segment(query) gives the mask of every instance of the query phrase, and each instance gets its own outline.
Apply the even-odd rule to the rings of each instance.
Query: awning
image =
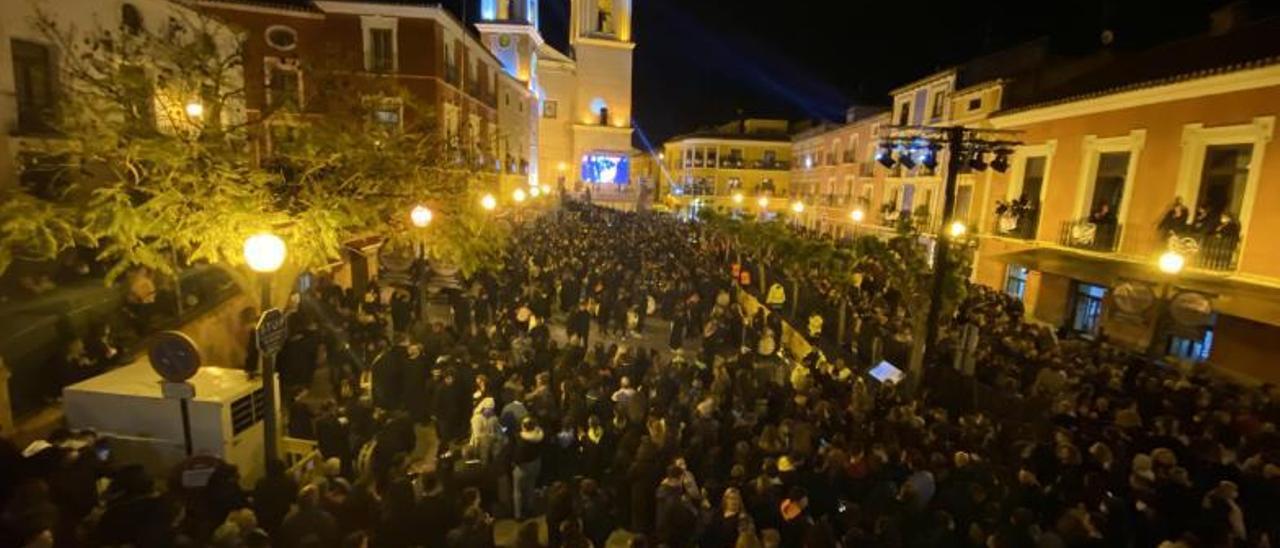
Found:
[[[1056,248],[1042,247],[998,255],[994,257],[1008,264],[1017,264],[1040,272],[1058,275],[1089,283],[1113,287],[1122,280],[1139,280],[1157,284],[1170,283],[1175,287],[1215,295],[1214,311],[1280,327],[1280,288],[1230,277],[1189,270],[1175,277],[1164,276],[1152,264],[1074,252]]]

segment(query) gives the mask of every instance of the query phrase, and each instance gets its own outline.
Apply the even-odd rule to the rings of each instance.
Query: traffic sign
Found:
[[[272,308],[263,313],[256,327],[256,337],[258,350],[270,356],[276,354],[283,348],[287,333],[287,328],[284,314],[279,308]]]
[[[192,339],[182,332],[174,331],[165,331],[158,334],[150,348],[148,354],[152,367],[164,380],[174,383],[182,383],[193,377],[197,372],[201,364],[201,358],[199,350]]]

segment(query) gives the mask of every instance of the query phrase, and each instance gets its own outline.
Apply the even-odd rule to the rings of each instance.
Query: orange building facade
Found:
[[[1024,298],[1029,317],[1083,337],[1105,336],[1114,342],[1215,367],[1225,374],[1258,381],[1280,381],[1280,366],[1264,351],[1280,339],[1280,244],[1274,238],[1280,227],[1280,154],[1273,136],[1280,99],[1280,65],[1244,66],[1132,86],[999,113],[985,121],[992,128],[1018,131],[1019,146],[1007,173],[988,172],[978,180],[977,224],[983,233],[976,242],[975,281]],[[1164,273],[1156,264],[1170,250],[1185,258],[1185,268],[1177,274]],[[1175,214],[1175,201],[1186,207],[1185,216]]]

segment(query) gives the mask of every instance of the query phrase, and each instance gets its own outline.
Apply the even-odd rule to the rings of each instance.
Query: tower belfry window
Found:
[[[596,31],[602,34],[614,34],[613,9],[613,0],[597,0],[597,6]]]

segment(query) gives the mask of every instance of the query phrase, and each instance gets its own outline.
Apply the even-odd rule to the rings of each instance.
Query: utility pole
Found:
[[[952,236],[949,224],[953,219],[954,215],[958,173],[960,168],[965,147],[965,131],[963,127],[957,126],[945,129],[945,138],[948,145],[948,158],[946,166],[945,181],[943,196],[943,222],[938,231],[934,252],[934,276],[927,318],[925,347],[928,355],[934,355],[938,335],[940,318],[947,275],[950,269],[950,251]]]
[[[997,161],[991,161],[989,167],[1004,173],[1008,166],[1008,158],[1013,152],[1012,148],[1022,143],[1008,138],[1018,133],[1014,131],[968,128],[961,126],[932,127],[927,126],[897,126],[883,128],[881,140],[882,151],[878,154],[878,161],[887,168],[899,161],[911,170],[915,165],[914,155],[919,153],[922,147],[930,152],[922,164],[931,169],[937,166],[936,154],[945,148],[948,155],[945,167],[942,220],[936,231],[933,266],[933,280],[926,319],[924,343],[926,354],[935,356],[948,274],[953,267],[952,248],[953,240],[964,233],[967,227],[955,225],[960,219],[954,219],[959,172],[967,164],[975,170],[985,170],[989,164],[982,157],[993,152]],[[897,161],[891,156],[896,148],[899,152]]]

